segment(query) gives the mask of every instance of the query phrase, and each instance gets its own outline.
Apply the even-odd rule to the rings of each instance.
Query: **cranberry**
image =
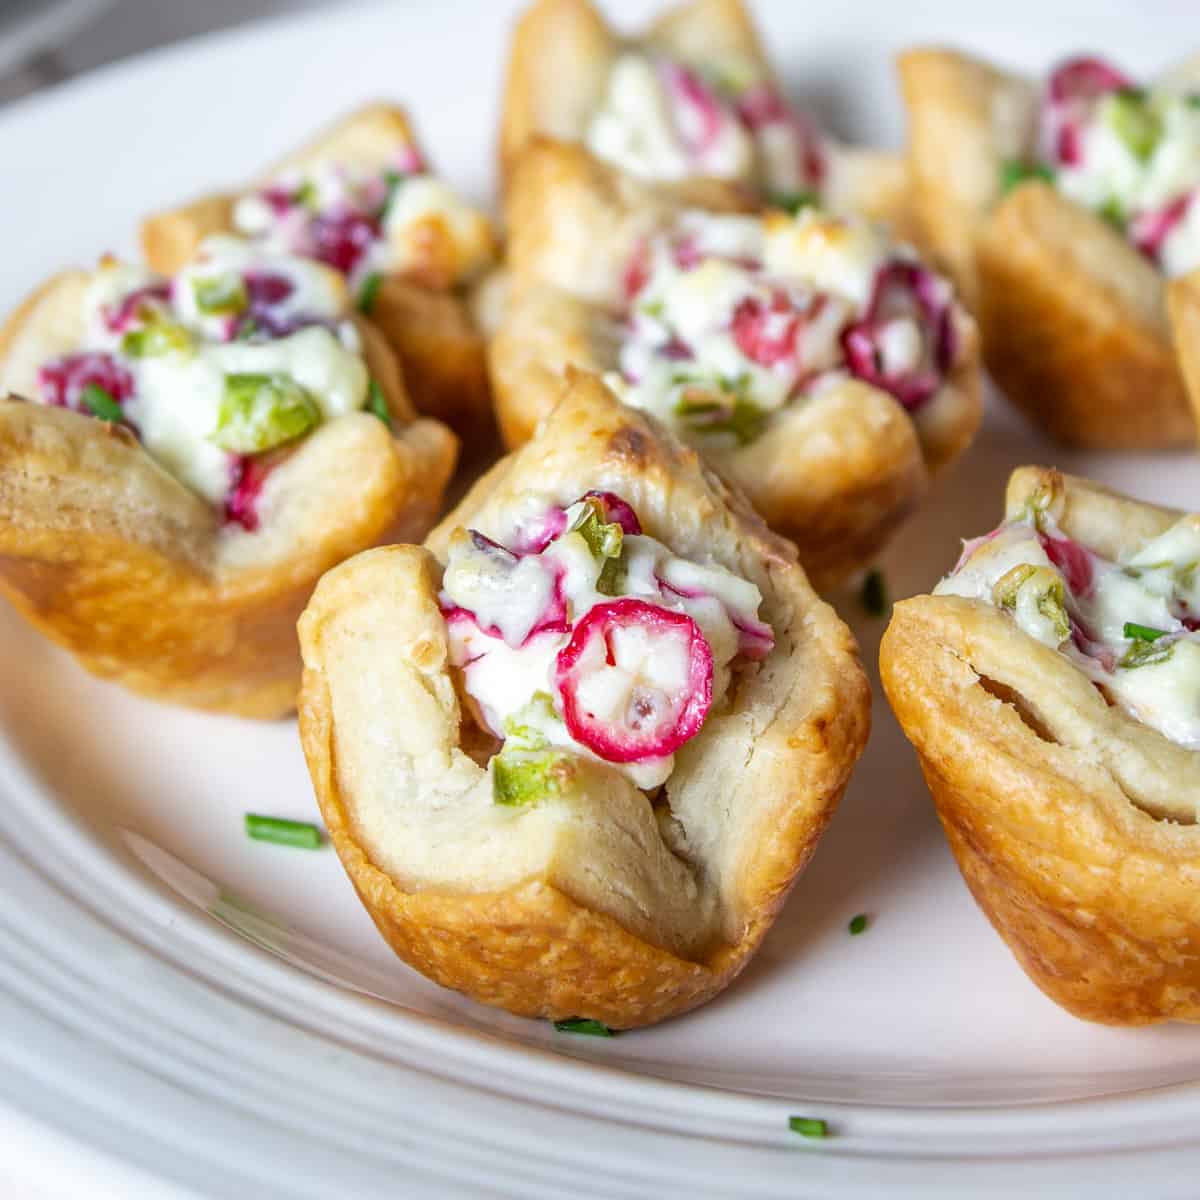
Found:
[[[1164,243],[1174,229],[1186,216],[1198,193],[1194,191],[1176,198],[1162,208],[1141,213],[1131,222],[1130,231],[1134,243],[1141,252],[1156,261],[1161,254]]]
[[[290,297],[295,289],[293,281],[286,276],[271,272],[247,272],[244,277],[244,283],[251,306],[271,306],[281,303]]]
[[[796,149],[796,159],[802,180],[815,186],[820,184],[826,173],[825,155],[820,134],[814,123],[784,100],[777,88],[765,83],[748,88],[737,100],[737,113],[742,122],[752,133],[757,133],[767,125],[784,124],[789,127]]]
[[[122,333],[128,330],[135,322],[145,319],[144,309],[147,305],[166,304],[170,302],[171,286],[167,281],[159,284],[149,285],[129,293],[114,307],[105,307],[102,314],[105,326],[112,332]]]
[[[119,405],[129,399],[135,390],[133,376],[111,356],[105,353],[85,352],[66,356],[43,365],[38,374],[39,389],[42,399],[47,405],[68,408],[78,412],[90,412],[81,397],[86,386],[93,385],[105,390]]]
[[[786,296],[780,292],[775,292],[769,305],[756,297],[747,297],[738,304],[733,314],[732,331],[735,342],[743,354],[752,361],[763,366],[771,366],[795,357],[800,318]]]
[[[639,243],[634,255],[626,267],[622,280],[625,299],[630,304],[642,290],[648,281],[650,272],[649,261],[649,248],[644,241]]]
[[[672,62],[664,62],[660,68],[666,87],[680,107],[687,107],[699,117],[698,128],[694,130],[678,123],[681,136],[687,136],[687,149],[692,156],[698,158],[708,153],[719,138],[726,114],[716,96],[696,73],[686,66]]]
[[[225,518],[227,522],[238,524],[251,533],[259,529],[258,501],[266,479],[277,464],[277,460],[259,455],[255,456],[231,456],[231,487],[225,502]]]
[[[1070,539],[1058,538],[1045,534],[1039,534],[1039,540],[1048,557],[1063,575],[1070,592],[1078,596],[1085,596],[1090,592],[1093,581],[1092,557],[1088,550],[1079,543]]]
[[[313,242],[312,256],[348,275],[352,273],[370,247],[382,235],[379,223],[372,218],[351,209],[335,213],[318,215],[311,223],[310,231]]]
[[[1121,72],[1099,58],[1091,57],[1079,57],[1065,62],[1053,71],[1048,81],[1048,92],[1051,100],[1057,104],[1075,100],[1090,101],[1098,98],[1109,92],[1121,90],[1132,86],[1132,81]]]

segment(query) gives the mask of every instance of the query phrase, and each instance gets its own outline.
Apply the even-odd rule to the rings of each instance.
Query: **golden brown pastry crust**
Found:
[[[371,321],[384,333],[401,363],[409,393],[418,412],[449,424],[469,447],[489,443],[495,431],[488,385],[484,339],[473,323],[464,290],[452,286],[453,249],[441,224],[432,218],[423,243],[427,255],[409,271],[383,279],[370,310]],[[265,170],[250,186],[265,184],[286,170],[334,160],[385,164],[396,145],[420,146],[406,113],[396,106],[379,103],[359,109],[326,128],[305,145]],[[150,215],[141,224],[141,243],[148,264],[159,273],[172,274],[192,258],[203,239],[213,234],[235,232],[233,218],[236,193],[207,195],[175,209]]]
[[[920,596],[897,604],[881,647],[881,677],[889,701],[918,756],[952,849],[972,893],[1033,981],[1050,997],[1079,1017],[1115,1024],[1140,1024],[1169,1019],[1200,1021],[1200,963],[1192,950],[1200,929],[1200,829],[1193,820],[1200,781],[1199,757],[1112,706],[1066,658],[1024,634],[1008,616],[988,604],[955,596]],[[1052,496],[1051,511],[1064,531],[1112,557],[1130,554],[1184,514],[1115,495],[1089,482],[1040,468],[1021,468],[1010,480],[1006,509],[1014,517],[1037,492]]]
[[[709,187],[709,181],[677,189],[649,188],[601,163],[582,148],[542,140],[525,152],[514,174],[508,198],[511,279],[504,313],[488,350],[498,421],[506,446],[515,447],[527,440],[558,399],[564,367],[571,366],[598,374],[615,369],[621,331],[610,314],[622,304],[622,274],[638,240],[696,203],[720,212],[743,209],[738,193]],[[804,566],[819,589],[832,587],[871,561],[924,494],[930,474],[958,455],[971,440],[981,417],[982,403],[976,329],[964,312],[958,324],[959,360],[940,394],[911,417],[889,394],[856,381],[846,381],[776,416],[765,435],[745,447],[709,455],[710,461],[744,492],[774,530],[796,541]]]
[[[388,538],[420,536],[434,521],[457,454],[454,436],[436,421],[415,420],[393,357],[377,330],[358,320],[366,360],[394,415],[393,435],[377,418],[361,412],[329,422],[284,456],[264,486],[262,527],[254,534],[224,526],[214,509],[157,465],[128,431],[80,414],[12,398],[0,399],[0,590],[37,629],[72,652],[89,671],[157,699],[243,716],[275,718],[294,709],[301,671],[294,624],[320,574],[349,556]],[[88,276],[68,271],[43,286],[0,328],[0,368],[61,302],[79,296]]]
[[[922,239],[947,265],[979,318],[985,361],[1001,388],[1029,418],[1063,444],[1109,449],[1166,448],[1193,444],[1197,432],[1169,335],[1163,275],[1102,220],[1041,182],[1026,182],[1001,198],[1001,167],[1006,160],[1026,157],[1032,142],[1036,97],[1031,83],[964,54],[939,49],[919,49],[902,54],[897,62],[910,119],[910,161],[914,208]]]
[[[566,394],[536,440],[498,464],[429,538],[430,551],[400,546],[358,557],[325,577],[299,624],[306,668],[300,708],[302,740],[326,826],[357,891],[386,939],[400,956],[438,982],[518,1014],[556,1019],[583,1015],[620,1029],[655,1022],[699,1005],[729,983],[754,952],[816,844],[866,739],[869,714],[868,690],[849,631],[810,590],[789,546],[771,534],[743,501],[714,478],[697,458],[641,415],[623,408],[592,378],[573,374]],[[346,689],[362,682],[339,672],[338,641],[369,634],[421,675],[420,696],[455,696],[446,678],[444,625],[435,605],[441,554],[454,527],[482,522],[530,487],[555,495],[596,485],[613,488],[630,498],[649,532],[682,553],[707,551],[759,582],[778,641],[761,671],[738,690],[728,721],[713,719],[679,758],[669,788],[674,816],[686,826],[697,805],[709,809],[736,774],[740,804],[714,848],[694,843],[704,876],[717,880],[727,933],[689,955],[671,953],[656,936],[638,936],[607,912],[578,898],[567,877],[539,869],[499,891],[410,885],[379,867],[366,847],[371,837],[355,815],[364,803],[336,749],[364,731],[338,728],[338,713],[347,713]],[[445,739],[461,747],[458,699],[448,699],[439,719],[420,741],[437,755]],[[457,750],[441,772],[460,773],[463,755]]]
[[[1200,269],[1170,281],[1167,291],[1167,303],[1175,352],[1191,404],[1196,425],[1200,428]]]

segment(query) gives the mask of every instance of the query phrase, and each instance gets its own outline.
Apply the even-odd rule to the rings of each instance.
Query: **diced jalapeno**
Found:
[[[1119,663],[1120,667],[1130,669],[1161,663],[1169,660],[1173,653],[1175,642],[1164,645],[1158,639],[1151,641],[1135,640]]]
[[[246,287],[241,276],[234,272],[210,278],[197,278],[192,281],[193,293],[196,305],[199,311],[208,315],[233,315],[241,313],[248,305],[249,299]]]
[[[710,434],[730,433],[740,445],[749,444],[761,434],[767,414],[748,397],[749,377],[742,375],[733,380],[722,378],[717,381],[717,391],[702,382],[685,388],[674,405],[674,413],[684,427],[699,433]]]
[[[585,541],[594,558],[601,563],[601,570],[595,587],[601,594],[613,596],[619,595],[625,572],[622,562],[624,535],[621,524],[606,522],[603,503],[598,497],[586,497],[568,509],[568,523],[566,531],[578,533]]]
[[[122,340],[122,352],[133,358],[153,357],[174,353],[189,353],[193,347],[191,335],[182,325],[167,321],[157,321],[139,329],[133,330],[125,334]]]
[[[562,788],[562,766],[567,756],[555,750],[528,751],[509,748],[507,744],[492,760],[493,800],[496,804],[507,806],[525,806],[543,799],[560,795]]]
[[[262,452],[301,436],[320,422],[321,413],[313,397],[290,377],[279,374],[235,374],[227,376],[216,429],[210,440],[232,453],[251,454]]]
[[[1071,633],[1070,619],[1066,610],[1063,580],[1052,568],[1022,564],[1012,568],[997,581],[993,588],[993,599],[1003,608],[1014,613],[1019,624],[1039,640],[1057,646],[1067,639]]]
[[[1137,89],[1123,89],[1105,96],[1100,112],[1101,118],[1109,125],[1133,155],[1140,161],[1148,160],[1157,146],[1162,134],[1162,122],[1160,117],[1148,104],[1145,94]]]

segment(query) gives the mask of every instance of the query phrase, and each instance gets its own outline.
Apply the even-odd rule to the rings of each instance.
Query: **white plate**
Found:
[[[758,958],[733,990],[691,1017],[609,1041],[575,1038],[474,1005],[408,971],[382,944],[329,851],[312,855],[246,842],[239,821],[247,808],[307,819],[316,813],[292,724],[257,725],[161,708],[94,681],[0,609],[4,669],[0,692],[0,1092],[3,1159],[35,1164],[33,1178],[66,1194],[158,1195],[166,1180],[203,1195],[512,1194],[527,1196],[877,1193],[937,1194],[1051,1185],[1071,1192],[1194,1192],[1181,1167],[1200,1143],[1200,1031],[1176,1027],[1121,1032],[1075,1022],[1034,990],[970,900],[941,837],[912,755],[878,695],[872,741],[838,817]],[[138,213],[247,174],[339,110],[378,95],[406,99],[444,172],[479,196],[488,193],[501,58],[513,4],[356,7],[212,38],[105,72],[0,114],[2,309],[55,268],[109,248],[131,250]],[[1086,39],[1147,72],[1172,53],[1191,4],[1147,3],[1134,23],[1123,0],[1062,6],[1015,0],[987,12],[957,2],[808,6],[761,3],[763,22],[795,88],[842,134],[896,143],[901,133],[888,56],[911,39],[953,40],[1036,69]],[[1194,457],[1126,458],[1056,454],[996,404],[982,436],[886,557],[893,595],[925,590],[954,559],[957,536],[985,531],[999,515],[1004,476],[1019,461],[1057,461],[1152,499],[1195,502]],[[826,1116],[837,1135],[817,1145],[787,1133],[789,1113]],[[870,664],[881,628],[847,603]],[[861,910],[874,916],[866,935],[848,938],[846,921]],[[632,1],[611,8],[636,16],[651,6]]]

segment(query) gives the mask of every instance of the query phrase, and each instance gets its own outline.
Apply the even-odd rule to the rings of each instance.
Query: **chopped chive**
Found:
[[[1200,108],[1200,93],[1190,93],[1183,98],[1185,102],[1189,107]]]
[[[615,1036],[615,1032],[606,1025],[599,1021],[586,1018],[569,1018],[569,1019],[554,1021],[554,1027],[557,1032],[609,1038]]]
[[[824,1119],[796,1116],[790,1116],[788,1124],[791,1131],[808,1138],[824,1138],[828,1136],[828,1127]]]
[[[393,426],[392,417],[382,390],[378,382],[372,379],[369,386],[368,403],[368,408],[370,412],[381,420],[390,431]]]
[[[366,277],[360,289],[357,304],[358,309],[365,314],[370,314],[375,304],[382,280],[382,275],[378,272],[373,272]]]
[[[877,569],[871,569],[864,579],[861,591],[861,602],[868,613],[876,617],[883,616],[888,610],[888,595],[886,581],[881,571]]]
[[[246,318],[242,323],[236,335],[236,340],[241,341],[249,341],[258,329],[258,322],[253,318]]]
[[[771,194],[768,198],[768,203],[773,207],[781,209],[794,217],[805,208],[819,206],[819,198],[815,192],[808,190],[799,190],[794,192],[783,192]]]
[[[848,924],[848,931],[850,935],[855,936],[860,934],[868,928],[869,918],[866,913],[859,913],[852,918]]]
[[[122,422],[125,416],[119,404],[113,395],[105,389],[94,383],[89,383],[82,389],[81,398],[83,402],[93,415],[105,421],[116,423]]]
[[[1124,638],[1145,642],[1152,642],[1165,635],[1168,631],[1162,630],[1132,622],[1125,622],[1123,629]]]
[[[1047,182],[1053,182],[1053,172],[1047,167],[1041,164],[1033,164],[1018,160],[1008,160],[1001,165],[1001,191],[1004,195],[1022,183],[1033,180],[1039,180]]]
[[[248,836],[253,839],[297,848],[318,849],[322,844],[322,836],[320,830],[313,824],[272,817],[251,813],[245,813],[245,830]]]

